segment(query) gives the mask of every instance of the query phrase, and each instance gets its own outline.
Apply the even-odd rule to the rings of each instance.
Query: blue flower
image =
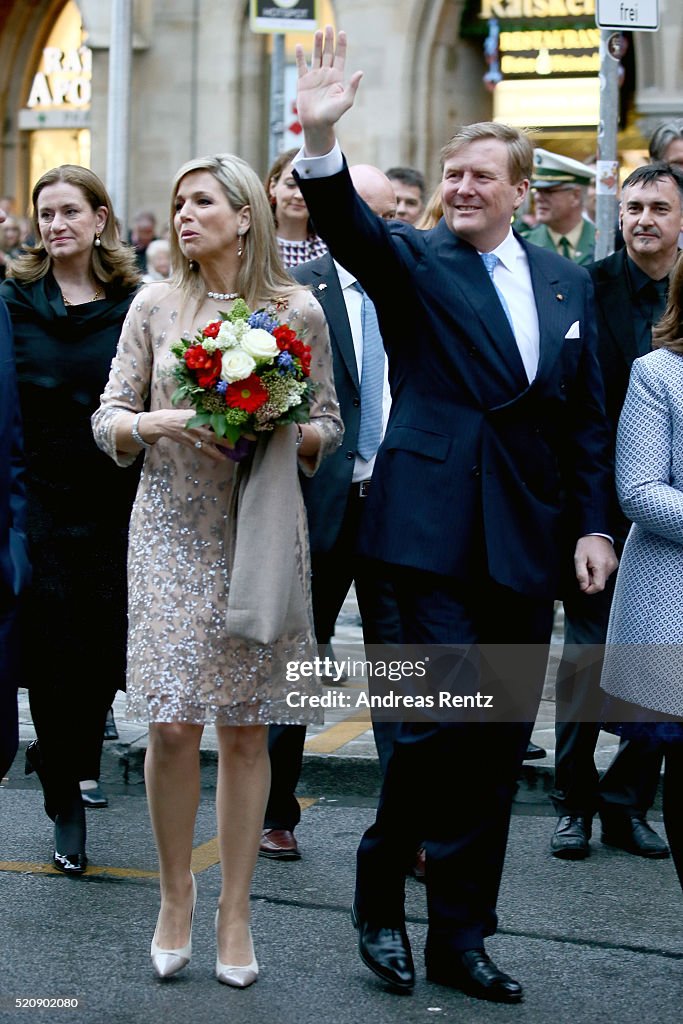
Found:
[[[220,381],[215,385],[215,390],[221,395],[225,395],[228,385],[227,381]]]
[[[266,312],[261,311],[250,315],[247,322],[251,328],[258,329],[262,329],[272,334],[274,330],[278,325],[278,321]]]
[[[294,360],[290,353],[286,351],[282,351],[276,358],[275,362],[278,368],[278,372],[283,375],[292,371],[295,367]]]

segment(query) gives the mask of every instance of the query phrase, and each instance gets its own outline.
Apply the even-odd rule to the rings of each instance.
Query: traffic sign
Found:
[[[317,0],[251,0],[251,14],[250,21],[252,31],[266,33],[299,32],[314,32],[317,28]]]
[[[620,29],[624,31],[657,31],[659,27],[659,0],[596,0],[596,23],[598,27],[608,29]]]

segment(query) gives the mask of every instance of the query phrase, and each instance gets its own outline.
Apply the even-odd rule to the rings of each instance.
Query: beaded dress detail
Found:
[[[319,719],[319,713],[306,707],[289,708],[285,696],[294,689],[308,694],[320,690],[316,679],[287,680],[282,667],[288,661],[309,660],[315,656],[312,618],[307,632],[278,639],[272,644],[258,644],[226,635],[226,608],[230,583],[225,548],[226,525],[235,467],[228,457],[222,465],[206,458],[200,451],[163,438],[144,452],[144,465],[131,519],[129,541],[128,715],[133,720],[225,725],[311,722]],[[176,384],[170,372],[175,360],[169,346],[180,337],[191,337],[215,317],[220,306],[207,298],[195,313],[182,311],[179,293],[164,282],[147,286],[136,297],[129,311],[99,410],[93,415],[93,431],[97,444],[122,467],[134,463],[136,456],[115,451],[114,424],[121,412],[142,412],[149,396],[149,410],[169,408]],[[332,361],[326,323],[320,306],[310,293],[299,289],[277,308],[278,320],[290,324],[312,349],[311,377],[317,383],[310,419],[322,438],[316,464],[300,459],[300,466],[307,475],[313,474],[322,457],[340,445],[343,432],[332,376]],[[299,491],[296,537],[296,565],[310,605],[310,569],[305,511]],[[269,573],[254,550],[254,573]]]

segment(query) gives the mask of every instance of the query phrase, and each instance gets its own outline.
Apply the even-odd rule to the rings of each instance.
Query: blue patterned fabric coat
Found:
[[[618,429],[616,471],[618,496],[625,514],[634,524],[629,534],[618,575],[609,625],[602,686],[608,693],[624,701],[671,716],[683,717],[683,356],[664,348],[634,361],[629,386]]]

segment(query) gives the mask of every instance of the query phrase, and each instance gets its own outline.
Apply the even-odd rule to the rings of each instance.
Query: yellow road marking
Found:
[[[98,866],[90,864],[85,873],[90,876],[129,877],[141,877],[158,878],[158,872],[134,868],[127,868],[104,866]],[[43,874],[64,874],[50,863],[1,861],[0,866],[0,871]]]
[[[308,740],[305,745],[306,750],[318,753],[331,753],[366,732],[372,727],[369,716],[361,721],[357,719],[348,719],[334,725]]]
[[[193,849],[191,865],[193,873],[198,874],[219,863],[218,841],[216,837]],[[135,868],[130,868],[107,866],[98,866],[90,864],[85,873],[88,876],[123,878],[158,878],[158,872]],[[48,863],[17,861],[0,861],[0,871],[19,873],[25,873],[54,875],[63,874],[53,864]],[[316,797],[297,798],[301,808],[305,810],[316,802]]]

